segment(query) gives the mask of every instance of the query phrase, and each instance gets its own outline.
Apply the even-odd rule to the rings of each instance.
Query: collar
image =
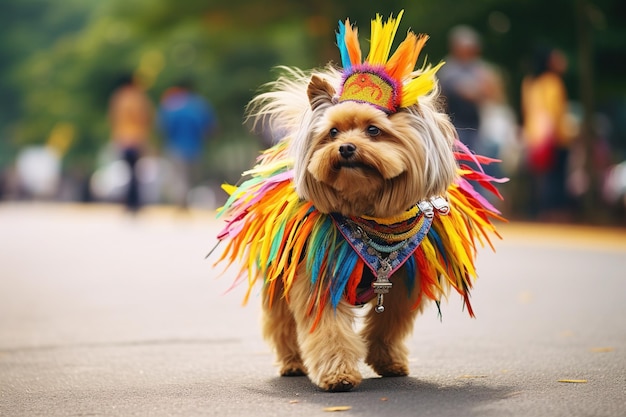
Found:
[[[420,201],[408,210],[397,216],[386,218],[344,216],[338,213],[331,213],[331,218],[343,236],[346,240],[377,277],[386,271],[388,277],[395,272],[415,251],[429,231],[435,214],[446,215],[450,212],[449,202],[441,195]],[[380,270],[381,258],[387,258],[392,269]]]
[[[389,218],[359,217],[347,217],[337,213],[332,213],[331,218],[340,232],[356,253],[373,273],[375,280],[372,284],[373,293],[377,294],[377,301],[376,312],[384,312],[383,295],[390,291],[392,284],[389,279],[414,253],[427,235],[431,227],[435,211],[440,214],[449,214],[449,205],[446,199],[439,195],[428,200],[422,200],[400,215]]]
[[[336,213],[331,214],[333,221],[345,239],[373,273],[376,278],[390,276],[405,263],[408,258],[412,255],[428,232],[432,223],[432,217],[427,217],[416,204],[411,209],[400,215],[392,218],[354,217],[346,217]]]

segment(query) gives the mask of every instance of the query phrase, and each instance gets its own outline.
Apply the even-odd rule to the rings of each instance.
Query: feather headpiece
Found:
[[[344,22],[339,21],[339,31],[337,35],[337,44],[340,51],[344,75],[338,101],[353,101],[369,103],[389,114],[397,112],[399,108],[408,107],[417,103],[419,97],[431,91],[435,83],[434,78],[436,71],[442,66],[443,62],[434,67],[429,67],[421,71],[415,71],[416,63],[420,52],[429,36],[423,34],[417,35],[409,30],[406,38],[389,59],[391,48],[403,11],[395,18],[391,17],[384,23],[380,14],[371,23],[371,37],[369,54],[363,62],[358,35],[358,29],[350,24],[349,18]]]

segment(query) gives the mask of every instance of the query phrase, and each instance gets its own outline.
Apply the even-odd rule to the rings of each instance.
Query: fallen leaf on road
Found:
[[[329,407],[326,407],[322,410],[328,412],[345,411],[349,410],[353,407],[349,406],[333,406]]]
[[[289,403],[292,404],[299,403],[299,400],[290,400]]]
[[[587,380],[585,379],[561,379],[557,381],[559,382],[566,383],[587,383]]]
[[[590,349],[591,352],[598,352],[596,353],[605,352],[610,352],[614,350],[614,348],[612,347],[595,347]]]
[[[461,379],[465,379],[480,378],[485,378],[488,376],[486,375],[462,375],[457,378]]]
[[[518,300],[520,304],[530,304],[533,300],[533,294],[529,291],[522,291],[518,296]]]
[[[388,398],[386,397],[382,397],[381,396],[380,401],[388,401]]]

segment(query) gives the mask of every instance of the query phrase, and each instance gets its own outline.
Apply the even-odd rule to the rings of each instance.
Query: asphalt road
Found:
[[[221,276],[204,257],[214,243],[219,224],[209,212],[179,213],[162,209],[149,209],[132,219],[116,207],[45,206],[0,204],[0,416],[328,416],[330,406],[349,408],[336,413],[347,416],[510,416],[625,417],[626,413],[626,231],[513,224],[500,227],[505,240],[496,241],[496,253],[483,249],[477,262],[480,274],[472,299],[477,318],[471,320],[461,308],[461,299],[453,295],[442,306],[442,320],[433,305],[418,321],[410,341],[411,377],[380,379],[363,364],[364,383],[351,393],[322,393],[304,377],[280,378],[273,363],[273,356],[260,336],[258,294],[253,294],[249,306],[241,307],[243,288],[229,290],[234,270]]]

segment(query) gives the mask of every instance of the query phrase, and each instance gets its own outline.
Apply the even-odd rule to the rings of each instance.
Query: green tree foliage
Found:
[[[346,1],[246,0],[131,0],[86,1],[82,0],[3,0],[0,11],[0,142],[2,155],[22,144],[45,142],[58,123],[70,123],[75,132],[68,159],[93,161],[95,154],[109,138],[106,111],[108,98],[120,74],[131,72],[141,78],[155,104],[166,88],[181,78],[191,78],[218,111],[220,134],[210,151],[223,158],[216,148],[242,142],[255,143],[242,124],[245,105],[261,85],[276,76],[272,68],[278,65],[314,67],[339,58],[333,40],[337,21],[348,17],[360,26],[364,38],[369,32],[369,21],[377,12],[385,16],[406,9],[401,28],[431,34],[425,50],[430,62],[436,62],[445,58],[448,29],[459,23],[472,24],[483,36],[485,57],[505,71],[510,102],[517,108],[519,83],[526,69],[526,62],[533,45],[542,41],[561,47],[570,57],[571,69],[567,81],[573,99],[580,97],[580,69],[577,60],[580,42],[577,26],[575,0],[479,0],[468,2],[453,0],[394,0],[386,2]],[[593,43],[595,104],[623,102],[625,97],[624,66],[626,4],[620,0],[584,0]]]
[[[64,35],[80,29],[84,24],[90,5],[80,0],[66,0],[63,7],[57,7],[55,2],[47,0],[3,0],[0,4],[0,167],[9,162],[17,145],[21,143],[24,137],[19,127],[24,126],[30,115],[29,100],[34,89],[32,84],[22,82],[23,76],[22,71],[35,53],[51,48]]]

